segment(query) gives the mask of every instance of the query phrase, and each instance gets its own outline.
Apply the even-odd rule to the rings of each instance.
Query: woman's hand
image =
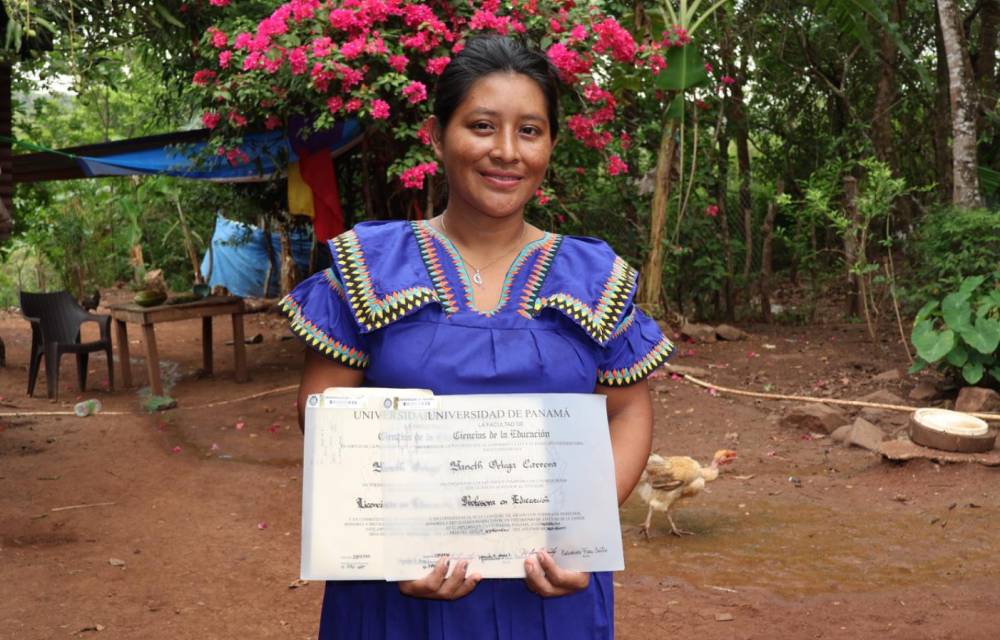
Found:
[[[556,597],[570,594],[587,588],[589,584],[590,574],[586,572],[579,572],[567,570],[560,568],[552,557],[545,550],[539,550],[537,553],[527,558],[524,565],[526,574],[525,581],[530,590],[543,597]]]
[[[418,580],[399,582],[399,591],[405,595],[421,598],[444,600],[455,600],[463,597],[472,591],[481,579],[480,574],[466,575],[468,562],[463,560],[458,563],[450,577],[446,577],[449,561],[448,557],[441,557],[432,571],[426,576]]]

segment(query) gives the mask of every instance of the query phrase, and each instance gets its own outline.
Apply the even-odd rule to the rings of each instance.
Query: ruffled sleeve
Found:
[[[339,363],[353,368],[365,369],[369,362],[369,354],[366,344],[349,306],[344,286],[336,272],[331,268],[314,274],[305,280],[279,302],[280,307],[287,314],[292,331],[310,347],[326,357]]]
[[[623,317],[604,350],[604,357],[598,366],[598,383],[607,386],[626,386],[639,382],[667,361],[674,350],[674,345],[662,332],[656,323],[630,301],[626,309]]]

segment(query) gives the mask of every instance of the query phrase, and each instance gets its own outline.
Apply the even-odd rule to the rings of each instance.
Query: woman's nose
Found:
[[[517,145],[517,138],[515,132],[500,132],[494,139],[495,143],[490,155],[492,159],[508,163],[517,162],[519,159],[519,151]]]

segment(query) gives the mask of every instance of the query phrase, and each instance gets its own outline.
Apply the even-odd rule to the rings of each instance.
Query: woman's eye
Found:
[[[540,128],[533,126],[526,126],[521,129],[522,133],[533,136],[536,136],[541,134]]]
[[[487,122],[477,122],[472,125],[472,129],[479,131],[485,131],[492,130],[492,125]]]

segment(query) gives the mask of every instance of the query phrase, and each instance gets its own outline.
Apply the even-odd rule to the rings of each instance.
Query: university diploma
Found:
[[[306,412],[303,497],[302,578],[307,579],[345,580],[373,579],[406,580],[426,576],[441,555],[469,561],[469,572],[488,578],[523,578],[523,559],[538,549],[546,549],[563,568],[581,571],[612,571],[624,568],[615,481],[604,396],[587,394],[546,394],[433,396],[427,391],[382,389],[330,389],[308,399]]]

